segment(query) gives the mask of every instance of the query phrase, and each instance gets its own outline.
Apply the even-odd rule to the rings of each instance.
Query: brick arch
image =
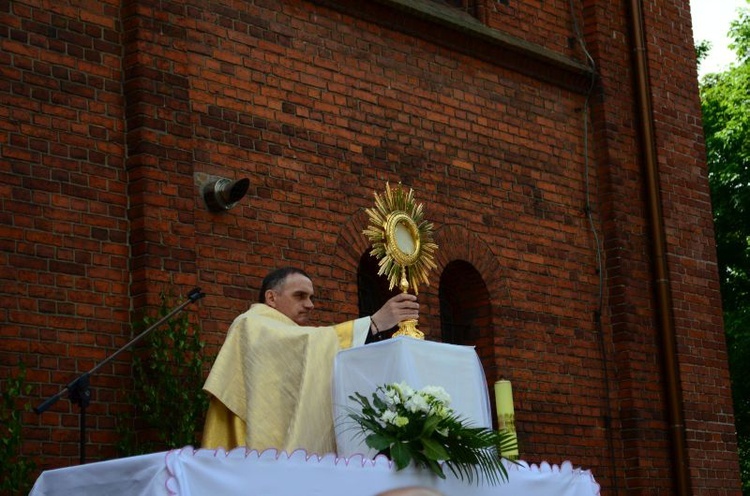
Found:
[[[435,240],[439,247],[437,251],[436,262],[440,273],[451,261],[460,260],[468,262],[477,270],[484,280],[492,302],[496,306],[500,300],[508,301],[510,297],[509,289],[505,283],[506,277],[505,270],[487,244],[476,234],[470,231],[460,224],[448,224],[436,229],[434,234]]]
[[[462,261],[472,266],[480,276],[486,288],[490,307],[489,315],[484,320],[488,328],[488,333],[482,333],[474,344],[482,360],[488,382],[492,383],[499,377],[498,373],[499,361],[494,343],[497,333],[496,329],[504,313],[504,309],[510,306],[510,291],[505,281],[507,280],[506,271],[481,237],[458,224],[448,224],[441,227],[435,231],[435,240],[439,247],[436,258],[437,273],[442,275],[447,267],[451,262]],[[436,292],[434,302],[429,303],[439,309],[439,297]],[[440,326],[439,315],[435,325]]]
[[[470,262],[463,260],[452,260],[444,269],[440,275],[439,293],[440,305],[441,333],[443,342],[458,344],[468,344],[475,345],[484,361],[491,361],[493,357],[493,347],[491,313],[491,300],[483,278]]]
[[[342,314],[352,317],[358,316],[359,310],[356,296],[358,292],[357,283],[357,272],[362,255],[369,250],[369,243],[362,232],[367,227],[368,217],[364,208],[360,208],[348,218],[346,222],[342,224],[338,234],[332,265],[332,277],[338,284],[340,290],[344,292],[345,298],[340,301]]]

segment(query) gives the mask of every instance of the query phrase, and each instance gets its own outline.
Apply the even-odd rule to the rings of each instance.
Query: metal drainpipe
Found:
[[[664,370],[666,382],[668,410],[668,417],[674,460],[676,495],[687,496],[692,494],[689,474],[681,387],[679,381],[679,366],[677,357],[675,329],[672,311],[672,297],[667,262],[666,240],[661,199],[654,124],[645,41],[642,0],[630,0],[631,25],[634,47],[636,82],[636,94],[638,102],[641,135],[647,180],[647,196],[653,241],[652,254],[654,260],[656,293]]]

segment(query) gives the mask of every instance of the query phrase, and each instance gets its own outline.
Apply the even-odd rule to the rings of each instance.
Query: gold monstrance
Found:
[[[427,277],[428,271],[436,267],[433,254],[438,247],[432,240],[433,225],[424,220],[422,205],[415,203],[412,189],[407,193],[403,190],[400,183],[392,190],[387,182],[385,193],[382,197],[375,193],[375,208],[366,209],[370,224],[363,232],[368,238],[372,245],[371,255],[379,259],[378,275],[385,274],[389,281],[389,291],[396,285],[404,294],[411,288],[418,295],[418,284],[422,282],[429,285]],[[417,320],[410,319],[399,323],[399,329],[393,336],[404,335],[424,340],[424,334],[417,329]]]

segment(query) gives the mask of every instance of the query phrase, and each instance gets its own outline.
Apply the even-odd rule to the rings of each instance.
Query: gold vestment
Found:
[[[242,445],[261,451],[272,448],[290,453],[296,449],[304,449],[310,454],[324,455],[336,451],[333,419],[331,386],[333,362],[337,352],[352,345],[354,320],[332,327],[315,327],[299,326],[283,314],[264,304],[254,304],[250,309],[234,320],[204,386],[204,390],[212,396],[203,433],[202,447],[230,449]]]

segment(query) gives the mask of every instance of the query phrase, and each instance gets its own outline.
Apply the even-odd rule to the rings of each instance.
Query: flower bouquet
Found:
[[[349,398],[361,406],[361,411],[351,410],[348,416],[358,424],[367,446],[390,458],[400,471],[411,463],[418,467],[427,468],[440,477],[445,478],[443,466],[448,467],[455,476],[462,479],[466,478],[470,483],[481,474],[492,484],[507,480],[508,476],[502,453],[515,449],[516,441],[510,433],[470,426],[450,408],[450,397],[442,387],[430,386],[415,391],[405,383],[379,386],[372,395],[372,401],[358,392]]]

